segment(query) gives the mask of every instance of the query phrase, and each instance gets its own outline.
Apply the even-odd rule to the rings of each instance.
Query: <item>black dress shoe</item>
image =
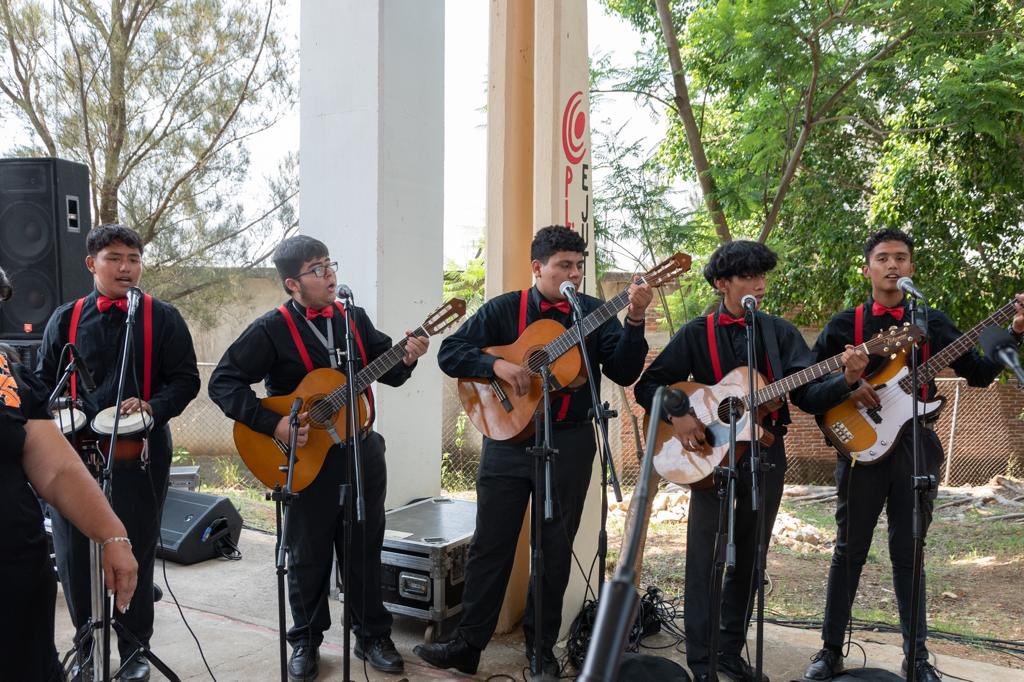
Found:
[[[432,666],[443,669],[453,668],[461,672],[472,675],[476,673],[479,663],[481,651],[468,643],[458,634],[455,639],[448,642],[441,643],[417,645],[413,650],[416,655]]]
[[[915,662],[915,671],[914,682],[941,682],[941,679],[933,666],[926,659],[920,659]],[[906,676],[908,668],[906,659],[904,659],[901,668],[902,674]]]
[[[729,678],[735,682],[755,682],[756,680],[754,668],[738,654],[726,654],[724,653],[719,655],[718,662],[718,670]],[[770,682],[768,676],[762,673],[761,678],[761,682]]]
[[[367,638],[363,640],[357,639],[354,651],[356,657],[367,662],[378,671],[389,673],[396,673],[404,671],[404,662],[401,656],[397,651],[390,636],[385,635],[379,637]]]
[[[844,670],[843,661],[843,656],[828,648],[823,648],[811,657],[811,663],[805,671],[804,676],[805,680],[825,681],[830,680],[836,675]]]
[[[291,682],[311,682],[317,678],[318,674],[318,664],[319,656],[318,647],[313,647],[302,644],[294,646],[288,665],[288,677]]]
[[[138,655],[128,663],[123,669],[118,679],[124,682],[148,682],[150,679],[150,667],[148,662],[142,655]]]
[[[561,672],[561,667],[553,652],[552,648],[548,647],[542,651],[541,670],[541,674],[557,678]],[[529,647],[526,652],[527,661],[532,671],[533,652]]]

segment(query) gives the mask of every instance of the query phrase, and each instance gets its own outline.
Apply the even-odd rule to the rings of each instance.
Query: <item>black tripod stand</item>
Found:
[[[919,613],[923,580],[923,555],[925,542],[926,526],[924,515],[926,500],[937,488],[937,477],[926,472],[921,453],[921,417],[919,413],[919,401],[920,381],[918,369],[918,354],[915,348],[911,353],[912,427],[913,476],[914,504],[912,519],[912,527],[914,551],[911,605],[908,650],[906,656],[908,680],[915,680],[917,650],[917,634],[920,624]],[[911,325],[918,326],[917,297],[908,295]]]
[[[303,402],[301,398],[296,398],[291,408],[289,416],[289,426],[288,461],[284,468],[286,472],[286,481],[283,488],[279,485],[266,495],[267,499],[275,501],[275,512],[277,537],[276,554],[277,594],[278,602],[280,669],[282,682],[288,682],[287,665],[285,595],[285,580],[287,573],[287,558],[289,553],[288,536],[288,519],[291,502],[299,495],[292,492],[294,468],[297,451],[297,439],[299,427],[299,412]]]
[[[551,401],[549,392],[551,377],[549,364],[545,362],[540,368],[542,392],[542,408],[535,413],[535,445],[527,450],[534,459],[534,468],[531,516],[533,524],[531,562],[531,573],[533,584],[534,638],[530,661],[531,678],[543,680],[544,625],[543,610],[543,580],[545,571],[543,545],[543,524],[554,519],[554,495],[552,469],[552,459],[559,451],[553,448]]]

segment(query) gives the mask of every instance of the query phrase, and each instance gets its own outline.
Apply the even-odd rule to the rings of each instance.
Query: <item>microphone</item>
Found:
[[[302,406],[303,402],[303,398],[297,396],[294,400],[290,410],[289,419],[294,420],[296,419]]]
[[[757,300],[755,296],[750,294],[748,294],[742,297],[741,302],[742,307],[746,310],[753,313],[757,307]]]
[[[995,359],[1008,369],[1014,373],[1020,383],[1024,386],[1024,369],[1021,364],[1017,349],[1017,344],[1011,335],[1007,330],[997,327],[987,327],[981,332],[980,341],[986,356]]]
[[[137,287],[130,287],[127,291],[126,298],[127,296],[128,303],[127,318],[133,318],[136,310],[143,296],[141,289]]]
[[[561,294],[565,297],[574,311],[579,317],[583,317],[578,298],[576,294],[576,289],[572,282],[567,280],[560,285],[559,290]]]
[[[682,390],[671,388],[666,388],[663,400],[663,411],[667,417],[681,417],[687,414],[690,408],[690,402],[688,397]]]
[[[344,284],[339,284],[336,290],[336,294],[337,298],[350,303],[354,303],[354,297],[352,291],[348,285]]]
[[[96,386],[94,379],[83,358],[74,345],[68,344],[72,352],[72,357],[74,360],[76,370],[86,390],[95,392]]]
[[[920,300],[926,300],[926,296],[921,291],[915,287],[911,278],[906,276],[898,279],[897,283],[897,287],[905,294]]]

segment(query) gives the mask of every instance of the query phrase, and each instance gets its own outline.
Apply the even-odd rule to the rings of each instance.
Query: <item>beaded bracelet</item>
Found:
[[[116,542],[122,542],[127,543],[130,548],[132,547],[131,541],[128,537],[120,536],[114,536],[104,540],[100,543],[100,547],[103,548],[107,546],[108,544]]]

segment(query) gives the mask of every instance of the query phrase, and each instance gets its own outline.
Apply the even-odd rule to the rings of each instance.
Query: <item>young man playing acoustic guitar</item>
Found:
[[[283,305],[257,318],[227,350],[210,379],[209,396],[230,418],[285,444],[289,439],[288,418],[263,407],[250,385],[263,381],[270,396],[289,394],[315,368],[345,369],[336,349],[344,349],[346,316],[335,300],[337,262],[331,262],[326,244],[302,234],[285,240],[274,253],[273,261],[289,298]],[[342,554],[344,539],[344,508],[339,501],[339,486],[348,481],[348,456],[341,445],[333,446],[315,480],[290,504],[288,593],[294,625],[286,635],[293,649],[287,670],[291,680],[301,682],[317,679],[319,647],[330,624],[328,601],[333,553]],[[392,616],[384,607],[381,592],[381,555],[385,526],[386,467],[384,438],[368,428],[360,435],[366,520],[352,529],[352,584],[344,587],[352,614],[356,656],[382,672],[397,673],[405,666],[390,637]],[[356,366],[362,368],[392,347],[392,340],[374,327],[362,307],[351,307],[359,357]],[[398,387],[410,377],[418,358],[426,352],[429,340],[407,333],[406,356],[381,378],[379,382]],[[297,446],[305,445],[309,436],[309,424],[298,429]],[[373,395],[367,391],[370,424],[373,419]]]
[[[906,416],[908,424],[889,456],[869,465],[853,466],[845,456],[838,457],[835,476],[838,498],[836,511],[837,539],[830,567],[822,637],[824,645],[805,672],[805,680],[829,680],[843,669],[842,646],[858,584],[876,524],[884,505],[889,521],[889,550],[903,636],[904,656],[910,656],[909,627],[911,615],[913,568],[912,514],[914,506],[912,432],[909,409]],[[901,230],[885,229],[875,233],[865,242],[863,275],[870,280],[872,292],[865,304],[839,312],[826,324],[813,349],[818,360],[830,356],[893,325],[907,321],[907,302],[897,284],[900,278],[914,275],[913,240]],[[963,336],[947,315],[939,310],[930,307],[926,310],[928,343],[917,349],[920,363]],[[859,407],[874,408],[881,405],[878,393],[860,376],[874,372],[886,361],[878,357],[869,359],[860,352],[848,362],[847,373],[860,385],[847,397]],[[971,349],[952,361],[952,369],[972,386],[985,387],[1001,372],[1001,365]],[[928,660],[926,645],[925,580],[920,581],[919,624],[914,650],[916,682],[935,682],[940,679]],[[938,476],[943,454],[941,443],[932,429],[921,428],[921,450],[927,474]],[[1011,330],[1020,342],[1024,331],[1024,294],[1018,294]],[[923,389],[926,400],[933,400],[938,389],[932,380]],[[931,521],[933,502],[929,496],[924,509],[925,530]],[[842,401],[837,400],[823,408],[827,409]]]
[[[463,617],[453,641],[419,646],[413,651],[433,666],[475,674],[482,651],[493,635],[512,569],[518,537],[533,486],[534,461],[528,451],[534,439],[498,441],[485,437],[477,481],[478,493],[476,531],[470,547],[463,598]],[[561,225],[539,229],[530,247],[535,286],[527,290],[508,292],[487,302],[454,333],[443,341],[438,356],[440,368],[452,377],[500,378],[509,390],[525,396],[532,378],[524,367],[482,352],[483,348],[514,343],[529,323],[544,318],[571,325],[569,303],[560,292],[560,284],[570,280],[578,290],[582,279],[586,244],[579,234]],[[544,555],[543,614],[533,613],[532,584],[524,622],[528,661],[534,646],[540,646],[543,673],[557,676],[560,668],[551,650],[559,635],[563,597],[570,575],[572,544],[580,521],[596,450],[593,427],[587,415],[591,407],[590,390],[599,390],[599,375],[573,392],[561,392],[552,397],[554,447],[559,451],[554,461],[555,519],[544,524],[542,544]],[[631,285],[625,328],[614,315],[586,338],[591,366],[619,385],[630,385],[641,372],[648,348],[644,335],[644,315],[653,295],[648,285]],[[585,315],[602,305],[595,297],[577,294]],[[533,642],[536,618],[543,618],[543,642]]]
[[[713,386],[733,369],[747,365],[747,329],[742,302],[743,296],[754,295],[759,309],[765,296],[767,275],[776,266],[777,256],[765,245],[750,241],[736,241],[720,246],[711,256],[703,272],[707,281],[723,298],[716,312],[690,321],[682,327],[644,373],[634,389],[636,401],[649,411],[656,388],[687,380]],[[684,615],[687,661],[696,681],[709,680],[710,613],[720,605],[710,603],[714,556],[719,513],[719,499],[714,486],[692,488],[688,515]],[[754,601],[753,571],[758,533],[755,513],[751,507],[751,477],[748,458],[743,457],[736,489],[735,537],[737,556],[735,571],[726,575],[722,592],[718,670],[733,680],[754,681],[755,671],[741,656]],[[755,357],[759,371],[770,381],[788,376],[814,364],[810,350],[797,328],[785,319],[758,311]],[[781,498],[786,464],[783,437],[790,422],[788,407],[782,403],[761,423],[774,437],[774,444],[761,450],[763,459],[772,467],[764,474],[764,529],[772,529]],[[846,395],[855,379],[840,373],[791,391],[790,399],[804,410]],[[693,414],[672,418],[677,437],[688,450],[700,451],[706,443],[705,426]]]
[[[199,392],[200,381],[192,339],[184,319],[172,305],[146,295],[137,306],[120,410],[124,416],[145,412],[153,421],[148,433],[148,464],[144,469],[138,460],[115,462],[111,482],[111,505],[125,525],[138,565],[138,586],[129,611],[115,616],[131,634],[147,645],[153,633],[154,613],[153,572],[163,504],[166,496],[172,453],[169,420],[181,414]],[[52,392],[63,370],[65,344],[73,343],[96,383],[95,390],[85,393],[80,376],[72,385],[74,393],[82,399],[89,424],[100,410],[114,407],[120,370],[120,352],[126,329],[129,289],[139,285],[143,270],[143,242],[138,232],[122,225],[110,224],[94,228],[87,235],[85,265],[93,275],[95,291],[86,297],[64,304],[53,313],[45,328],[36,373],[47,390]],[[58,510],[51,508],[57,565],[72,620],[79,629],[93,616],[91,606],[89,541]],[[141,655],[127,662],[135,647],[131,641],[117,637],[122,663],[128,663],[119,680],[142,682],[150,678],[149,662]]]

